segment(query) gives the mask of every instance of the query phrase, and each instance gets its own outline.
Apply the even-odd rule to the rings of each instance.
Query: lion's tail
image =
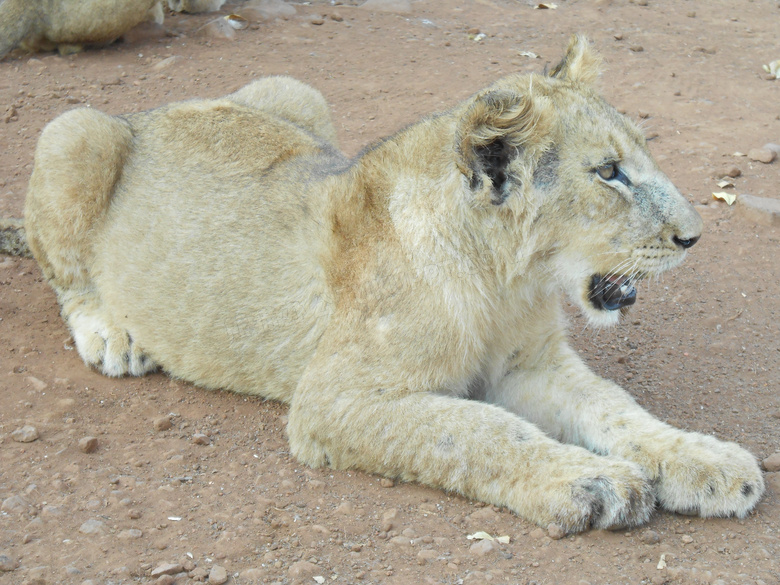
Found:
[[[32,257],[32,254],[27,243],[24,227],[23,220],[15,218],[0,218],[0,254],[5,254],[24,257]]]

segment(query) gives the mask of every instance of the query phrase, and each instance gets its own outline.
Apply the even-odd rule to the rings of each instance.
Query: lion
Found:
[[[685,514],[745,517],[762,495],[765,484],[754,456],[736,444],[670,427],[640,407],[624,389],[592,372],[568,344],[561,299],[566,295],[595,327],[614,325],[637,299],[637,282],[677,266],[702,234],[702,220],[654,161],[637,126],[606,103],[595,87],[601,60],[585,38],[575,36],[561,62],[547,74],[509,75],[445,112],[426,118],[348,159],[338,150],[325,99],[315,89],[287,77],[265,77],[222,99],[186,101],[120,117],[82,108],[63,114],[45,128],[38,142],[25,210],[28,245],[52,287],[83,361],[109,376],[142,375],[158,368],[206,389],[224,389],[288,403],[287,433],[292,454],[308,466],[353,469],[431,486],[508,509],[538,525],[558,524],[566,533],[641,525],[656,507]]]
[[[162,25],[164,15],[161,0],[0,0],[0,60],[11,50],[20,47],[30,52],[58,50],[61,55],[73,54],[82,51],[85,46],[110,44],[134,27],[148,20]]]

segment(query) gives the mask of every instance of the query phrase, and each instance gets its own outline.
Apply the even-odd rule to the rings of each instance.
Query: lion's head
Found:
[[[636,125],[605,102],[593,86],[601,64],[584,37],[574,37],[563,60],[548,75],[510,76],[489,87],[464,105],[458,131],[459,167],[478,207],[499,217],[500,231],[519,230],[516,247],[505,250],[506,258],[527,270],[541,266],[534,276],[567,293],[594,325],[614,325],[625,308],[636,301],[636,281],[661,273],[679,264],[701,235],[702,223],[696,211],[659,169],[648,150],[645,137]],[[541,262],[527,262],[530,255]],[[498,238],[489,245],[499,248]]]

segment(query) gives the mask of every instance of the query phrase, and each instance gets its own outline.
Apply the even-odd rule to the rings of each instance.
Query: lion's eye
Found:
[[[613,180],[618,177],[619,171],[617,165],[612,163],[600,166],[595,170],[601,178],[605,180]]]

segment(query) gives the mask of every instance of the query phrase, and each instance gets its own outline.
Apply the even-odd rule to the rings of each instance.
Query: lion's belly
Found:
[[[309,362],[333,311],[319,259],[324,255],[323,203],[303,196],[294,189],[286,193],[264,191],[262,181],[237,186],[220,171],[190,179],[185,172],[177,175],[183,181],[168,187],[164,172],[155,175],[135,173],[130,169],[119,188],[100,244],[95,277],[101,298],[118,325],[123,326],[142,350],[174,376],[211,388],[223,388],[289,402],[305,365]]]

